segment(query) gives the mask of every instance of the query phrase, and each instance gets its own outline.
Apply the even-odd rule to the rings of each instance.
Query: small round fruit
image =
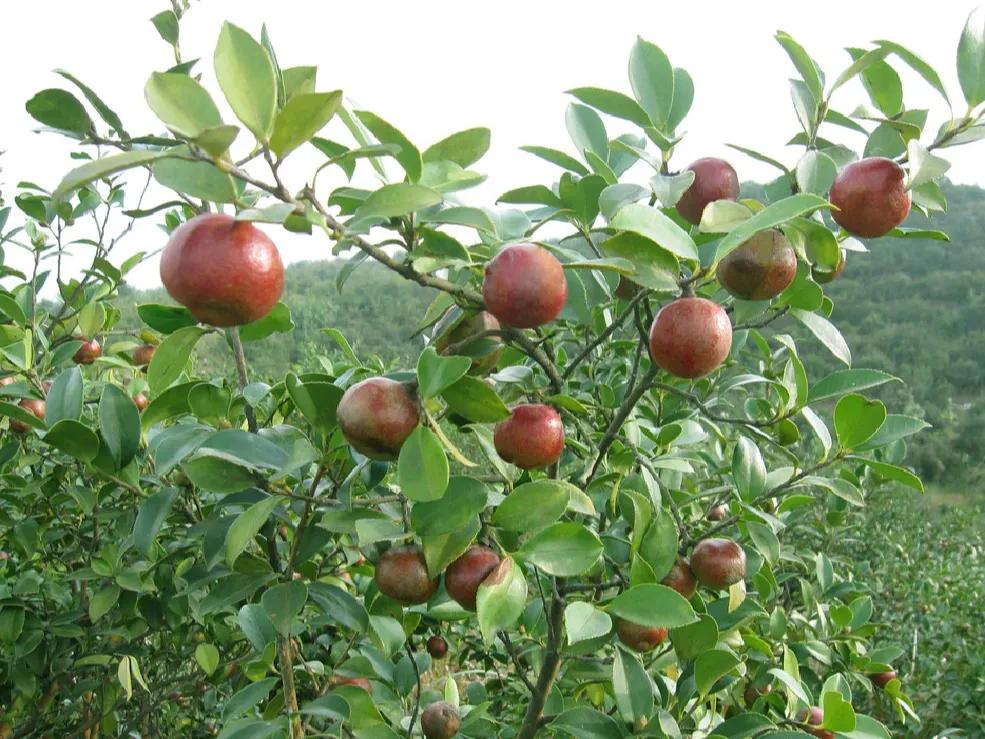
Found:
[[[427,706],[421,716],[421,728],[426,739],[450,739],[457,734],[461,725],[461,720],[458,710],[450,704],[443,701],[438,701]]]
[[[813,728],[819,726],[823,721],[823,711],[820,707],[814,706],[809,709],[803,709],[796,715],[796,720],[804,725],[803,730],[808,733],[820,739],[834,739],[834,733],[825,729]]]
[[[152,344],[143,344],[134,349],[132,356],[132,360],[134,365],[142,367],[148,365],[153,357],[157,347]]]
[[[614,291],[615,297],[624,300],[630,300],[638,294],[641,288],[638,284],[624,276],[620,275],[617,286]]]
[[[729,507],[725,504],[721,504],[712,508],[706,515],[707,520],[719,522],[725,519],[729,513]]]
[[[398,456],[401,446],[420,421],[417,399],[405,384],[382,377],[377,377],[362,381],[348,388],[341,398],[336,413],[339,426],[352,447],[365,456],[379,460],[393,460]]]
[[[737,173],[729,163],[719,158],[708,157],[696,160],[687,167],[687,171],[692,171],[695,175],[694,181],[681,197],[676,206],[678,213],[686,220],[695,225],[700,223],[703,211],[709,203],[719,200],[737,200],[739,193],[739,185]]]
[[[715,589],[724,589],[744,579],[746,572],[746,556],[742,547],[732,540],[720,538],[713,538],[700,540],[695,546],[690,559],[690,567],[695,576],[703,585]]]
[[[563,450],[565,437],[563,422],[558,412],[549,406],[541,404],[524,404],[513,407],[509,418],[498,423],[494,429],[494,446],[500,457],[522,469],[531,469],[549,466],[559,459]]]
[[[202,323],[223,327],[244,325],[265,317],[281,297],[284,280],[284,269],[277,247],[263,232],[250,222],[235,220],[232,216],[216,213],[207,213],[195,217],[178,227],[172,234],[161,256],[160,273],[163,284],[172,298],[185,307]]]
[[[783,234],[775,230],[766,230],[753,236],[723,258],[717,268],[718,281],[731,295],[744,300],[757,301],[769,300],[780,294],[795,278],[797,270],[797,259],[795,251]]]
[[[446,656],[448,649],[447,641],[441,635],[433,635],[428,639],[426,647],[429,654],[433,659],[441,659]]]
[[[617,636],[624,645],[637,652],[643,653],[651,650],[666,639],[668,632],[666,628],[656,627],[649,627],[636,624],[621,618],[617,618],[615,623]]]
[[[728,316],[718,304],[705,298],[693,297],[682,297],[661,308],[655,317],[649,333],[649,347],[652,361],[674,376],[691,379],[705,376],[720,366],[727,356],[731,347],[732,327]]]
[[[98,341],[94,338],[87,341],[82,337],[75,337],[79,340],[83,342],[76,352],[73,356],[73,360],[76,364],[89,365],[102,355],[101,347]]]
[[[890,682],[898,677],[897,672],[894,670],[884,672],[876,673],[869,675],[869,678],[874,685],[879,688],[884,689]]]
[[[769,694],[772,690],[772,685],[768,684],[758,686],[751,683],[746,687],[743,696],[747,706],[751,707],[759,697]]]
[[[380,557],[376,565],[374,578],[377,586],[381,593],[405,605],[425,603],[435,594],[438,586],[438,579],[429,577],[425,558],[420,547],[414,545],[390,548]]]
[[[684,558],[679,556],[675,562],[668,575],[662,580],[662,584],[672,588],[689,601],[696,591],[696,581],[688,563]]]
[[[367,678],[359,678],[347,677],[333,674],[329,679],[329,684],[331,688],[347,685],[358,687],[362,689],[366,692],[372,695],[372,686],[370,682]]]
[[[485,337],[469,344],[469,340],[487,331],[496,331],[500,329],[500,324],[492,314],[487,311],[480,311],[459,321],[452,329],[435,340],[434,347],[437,354],[445,354],[449,348],[457,345],[462,348],[455,353],[473,357],[469,374],[479,376],[484,375],[495,367],[503,351],[501,343],[492,337]],[[495,348],[479,357],[472,355],[479,347],[482,342],[495,342]]]
[[[20,401],[18,405],[34,415],[38,419],[43,421],[46,414],[46,401],[33,398],[28,398]],[[32,429],[30,425],[22,421],[11,418],[9,422],[9,427],[12,432],[19,433],[25,433]]]
[[[502,325],[517,328],[530,328],[543,325],[555,319],[564,307],[567,297],[567,283],[561,263],[547,250],[535,244],[525,243],[506,247],[490,261],[486,267],[482,290],[486,308]]]
[[[479,545],[472,545],[445,570],[445,586],[449,595],[466,610],[475,611],[477,606],[477,593],[479,586],[500,562],[500,556],[492,549]]]
[[[823,268],[816,264],[811,267],[812,278],[819,284],[826,284],[831,282],[840,277],[844,271],[846,264],[846,260],[845,251],[841,249],[839,262],[833,270],[828,270]]]
[[[133,401],[139,412],[143,412],[147,407],[149,403],[147,396],[142,393],[139,393],[133,396]]]
[[[829,192],[829,200],[835,207],[831,214],[837,224],[855,236],[871,238],[882,236],[903,222],[909,214],[912,198],[906,187],[906,176],[904,170],[893,160],[881,157],[868,157],[847,165],[838,174]]]

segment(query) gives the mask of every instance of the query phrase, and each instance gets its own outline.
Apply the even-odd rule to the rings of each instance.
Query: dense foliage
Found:
[[[153,22],[175,53],[177,66],[151,76],[143,95],[168,131],[135,136],[95,92],[64,71],[67,89],[41,90],[26,106],[38,122],[78,141],[77,164],[52,192],[24,182],[2,243],[34,256],[29,274],[3,266],[10,288],[0,292],[3,436],[0,707],[6,735],[291,737],[508,736],[889,737],[888,728],[861,709],[876,690],[901,722],[918,720],[892,667],[902,649],[881,642],[871,589],[814,544],[849,532],[867,499],[901,484],[922,491],[922,482],[905,466],[906,440],[926,424],[865,394],[896,379],[882,370],[855,367],[824,288],[865,245],[824,216],[838,202],[834,220],[858,232],[904,240],[942,235],[898,225],[911,208],[928,213],[944,209],[942,149],[980,139],[985,87],[985,17],[972,16],[958,48],[958,75],[969,112],[926,132],[927,111],[905,110],[895,64],[909,65],[949,103],[944,83],[915,53],[885,40],[862,52],[829,82],[805,50],[783,32],[776,37],[798,72],[791,89],[802,155],[792,167],[757,152],[782,172],[759,199],[738,199],[738,174],[719,159],[672,172],[672,157],[695,92],[693,80],[652,43],[639,39],[629,55],[632,96],[580,87],[566,117],[576,156],[540,146],[527,149],[565,170],[555,184],[523,184],[486,210],[461,205],[455,194],[483,179],[472,169],[489,147],[488,129],[464,130],[421,150],[388,121],[317,89],[315,67],[280,68],[269,37],[224,24],[213,55],[217,84],[242,127],[226,122],[179,45],[181,3]],[[417,330],[435,340],[398,368],[354,349],[336,327],[324,327],[339,351],[327,356],[311,341],[301,371],[258,380],[243,351],[294,329],[291,305],[279,302],[279,258],[255,221],[327,238],[348,259],[340,283],[370,260],[436,293],[421,315],[402,315],[400,337]],[[138,217],[160,220],[169,234],[161,280],[182,305],[140,304],[141,329],[123,329],[116,294],[143,252],[120,262],[114,253]],[[224,339],[235,362],[236,382],[194,372],[192,356],[205,337]],[[301,146],[315,148],[325,160],[304,182],[287,182],[280,164]],[[807,369],[798,347],[817,342],[844,366],[823,376]],[[870,104],[841,113],[847,82],[860,78]],[[79,276],[62,272],[64,254],[91,249],[91,266]],[[833,128],[855,132],[861,153],[825,138]],[[123,340],[140,352],[103,354],[100,344]],[[764,260],[768,279],[743,282],[750,250],[754,276]],[[610,139],[601,114],[632,131]],[[540,240],[546,223],[563,226],[563,237]],[[316,135],[331,122],[346,144]],[[47,284],[58,290],[53,305],[38,300]]]

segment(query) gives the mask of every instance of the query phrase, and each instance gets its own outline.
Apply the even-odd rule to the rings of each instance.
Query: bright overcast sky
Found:
[[[343,89],[349,98],[389,120],[422,148],[454,131],[482,124],[493,129],[492,150],[475,168],[489,175],[488,183],[461,196],[470,204],[491,204],[499,193],[520,185],[551,182],[560,171],[516,149],[523,144],[538,144],[573,151],[564,127],[565,90],[577,86],[601,86],[629,92],[626,59],[637,34],[661,46],[675,65],[688,69],[695,81],[695,102],[683,128],[688,133],[671,165],[679,169],[698,156],[727,156],[745,180],[772,178],[772,170],[722,146],[727,141],[763,151],[793,166],[799,153],[782,145],[798,130],[786,83],[794,70],[772,34],[784,29],[808,49],[832,80],[849,61],[844,46],[862,46],[875,39],[889,39],[907,45],[937,68],[961,111],[954,60],[958,35],[974,3],[955,0],[927,4],[898,0],[828,0],[821,6],[787,0],[658,2],[654,0],[462,2],[458,0],[327,2],[312,0],[195,0],[181,27],[184,59],[201,58],[205,85],[220,99],[210,64],[221,21],[227,19],[256,34],[266,21],[282,66],[317,64],[319,90]],[[143,102],[142,88],[149,74],[174,63],[169,49],[147,19],[169,5],[161,0],[34,0],[14,3],[7,0],[0,68],[6,69],[0,131],[3,195],[12,203],[15,183],[27,179],[52,189],[72,163],[57,136],[32,134],[33,123],[23,103],[43,87],[71,87],[50,70],[65,67],[96,90],[120,115],[131,134],[163,130]],[[985,144],[949,150],[952,181],[985,185]],[[932,107],[926,142],[947,114],[946,105],[918,78],[903,71],[906,107]],[[329,254],[324,239],[276,236],[288,262]],[[150,226],[135,230],[127,251],[160,247],[161,233]],[[848,113],[864,96],[856,80],[835,96],[834,106]],[[139,286],[158,285],[156,265],[147,265],[132,276]],[[608,121],[610,136],[633,130],[621,121]],[[846,142],[861,147],[861,137],[849,133]],[[347,140],[331,123],[327,133]],[[316,161],[299,154],[301,166]]]

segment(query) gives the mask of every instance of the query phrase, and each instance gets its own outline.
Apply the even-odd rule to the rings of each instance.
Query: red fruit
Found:
[[[439,580],[429,577],[425,558],[419,546],[392,547],[382,555],[376,565],[374,579],[381,593],[403,604],[417,604],[427,602],[437,590]]]
[[[624,300],[630,300],[638,294],[641,289],[639,285],[624,276],[620,275],[618,283],[614,293],[615,297]]]
[[[803,731],[821,739],[834,739],[835,736],[833,732],[824,729],[812,728],[820,725],[823,721],[823,710],[815,706],[808,709],[801,710],[797,715],[796,720],[807,725],[803,727]]]
[[[338,675],[332,675],[329,680],[330,687],[336,687],[344,685],[350,685],[361,688],[372,696],[372,686],[367,678],[355,678]]]
[[[711,521],[719,522],[725,519],[729,513],[728,505],[722,504],[712,508],[707,514],[706,518]]]
[[[381,377],[366,379],[348,388],[340,400],[336,413],[339,426],[352,447],[362,454],[373,459],[384,460],[396,459],[400,449],[406,439],[417,426],[420,420],[417,399],[405,384]]]
[[[681,378],[697,378],[708,374],[717,368],[727,356],[731,347],[732,329],[728,315],[718,304],[704,298],[692,297],[682,297],[660,309],[654,319],[649,336],[649,346],[651,357],[656,364],[671,374]]]
[[[831,212],[834,220],[847,231],[857,236],[872,238],[882,236],[903,222],[909,213],[911,205],[911,195],[907,189],[905,172],[897,163],[888,158],[869,157],[847,165],[838,174],[830,190],[829,199],[836,209]]]
[[[144,344],[139,346],[133,351],[132,360],[136,366],[145,366],[149,364],[155,352],[157,347],[151,344]]]
[[[493,550],[480,545],[472,545],[445,570],[445,586],[448,594],[466,610],[475,611],[478,587],[496,567],[500,561],[499,555]]]
[[[101,356],[101,347],[98,341],[94,338],[88,341],[81,337],[75,337],[79,340],[83,342],[82,344],[73,356],[73,361],[77,364],[89,365]]]
[[[30,412],[37,418],[43,421],[46,413],[46,404],[44,400],[29,398],[20,401],[18,405]],[[9,427],[12,432],[19,433],[27,433],[32,428],[27,423],[11,418],[9,422]]]
[[[746,572],[746,556],[744,550],[735,542],[728,539],[711,538],[699,541],[695,546],[690,559],[690,567],[695,576],[702,584],[715,589],[724,589],[744,579]]]
[[[455,707],[443,701],[438,701],[427,706],[421,716],[421,728],[426,739],[450,739],[458,733],[461,723],[459,712]]]
[[[769,694],[772,690],[772,685],[768,684],[757,686],[749,683],[744,692],[744,699],[747,705],[751,707],[759,697]]]
[[[447,654],[448,648],[447,642],[441,635],[432,635],[427,642],[427,650],[430,656],[434,659],[441,659]]]
[[[688,600],[693,596],[696,590],[696,581],[687,561],[682,557],[678,557],[673,566],[669,574],[662,580],[662,584],[672,588]]]
[[[530,469],[549,466],[558,460],[564,448],[564,428],[560,415],[551,407],[540,404],[524,404],[513,407],[510,418],[498,423],[494,429],[494,444],[497,452],[504,460],[524,469]]]
[[[890,682],[898,677],[897,672],[894,670],[884,672],[871,674],[869,677],[873,684],[879,688],[884,689]]]
[[[646,652],[651,650],[666,639],[668,632],[666,628],[656,627],[649,627],[636,624],[617,617],[615,626],[618,638],[624,645],[637,652]]]
[[[679,214],[686,220],[695,225],[700,223],[703,211],[709,203],[719,200],[737,200],[739,193],[739,184],[737,174],[733,167],[725,160],[710,157],[696,160],[688,166],[686,170],[695,172],[695,180],[678,202],[676,207]]]
[[[826,270],[815,264],[812,267],[812,277],[814,281],[820,284],[827,284],[838,278],[844,271],[846,264],[846,260],[845,251],[841,249],[839,262],[833,270]]]
[[[139,412],[141,412],[146,409],[149,404],[148,398],[143,393],[139,393],[133,396],[133,401]]]
[[[530,328],[543,325],[555,319],[564,307],[567,296],[567,285],[561,263],[547,250],[530,242],[506,247],[486,265],[482,291],[486,307],[502,325],[518,328]]]
[[[500,324],[492,314],[487,311],[482,311],[462,319],[450,330],[435,340],[434,347],[437,354],[445,354],[452,346],[456,354],[473,357],[469,374],[481,376],[493,369],[502,353],[502,345],[493,337],[485,337],[469,344],[469,339],[488,331],[500,330]],[[484,355],[474,356],[484,343],[488,346],[488,341],[496,341],[496,348]]]
[[[208,213],[194,218],[176,228],[164,249],[160,264],[161,279],[170,296],[184,306],[202,323],[223,327],[247,324],[266,316],[281,297],[283,288],[284,268],[277,248],[267,236],[250,222],[238,221],[226,214]]]
[[[717,277],[720,284],[732,295],[743,300],[758,301],[768,300],[780,294],[795,278],[797,270],[797,259],[795,251],[783,234],[774,229],[758,233],[732,251],[722,259],[717,268]]]

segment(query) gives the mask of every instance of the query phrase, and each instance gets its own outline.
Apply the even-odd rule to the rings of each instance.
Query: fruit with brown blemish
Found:
[[[418,400],[407,384],[380,377],[375,377],[360,382],[347,389],[340,400],[336,413],[337,420],[345,437],[355,450],[371,459],[384,460],[396,459],[404,442],[420,421]]]

